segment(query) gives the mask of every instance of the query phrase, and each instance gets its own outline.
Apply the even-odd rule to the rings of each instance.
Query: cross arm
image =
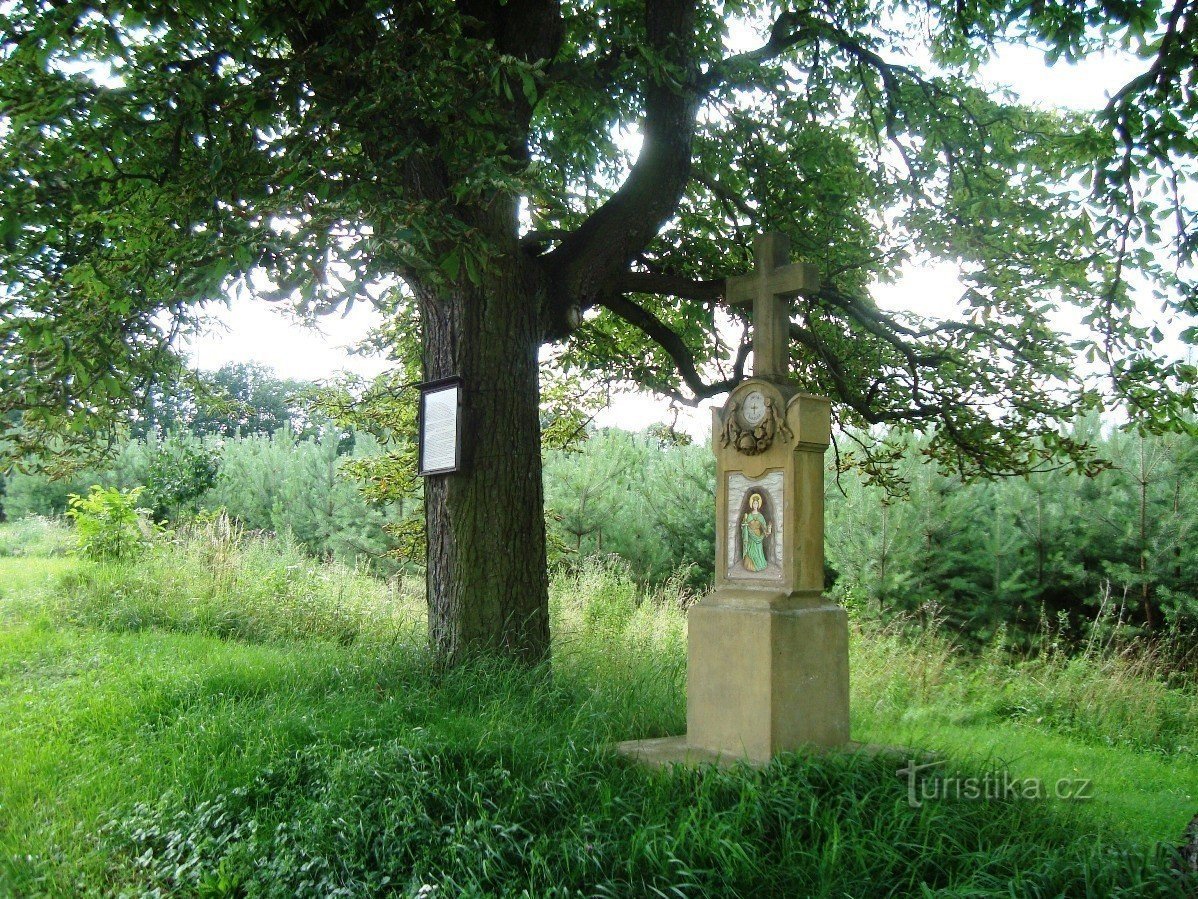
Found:
[[[820,280],[817,268],[809,263],[797,262],[781,266],[773,270],[765,281],[765,287],[771,295],[790,297],[818,292],[820,286]],[[729,304],[734,306],[751,305],[762,286],[762,280],[757,273],[735,276],[726,279],[725,295]]]

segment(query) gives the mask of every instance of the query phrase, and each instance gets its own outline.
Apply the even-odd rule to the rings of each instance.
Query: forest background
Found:
[[[889,488],[871,482],[850,465],[857,434],[840,434],[826,480],[827,587],[838,599],[863,617],[948,625],[964,642],[1006,641],[1014,648],[1032,648],[1045,639],[1079,641],[1156,631],[1178,636],[1198,628],[1198,440],[1184,433],[1155,436],[1106,428],[1097,417],[1074,422],[1074,434],[1093,443],[1105,464],[1090,476],[1051,470],[1024,477],[967,482],[924,463],[922,437],[896,432],[885,435],[898,459]],[[63,515],[71,494],[85,494],[92,483],[121,488],[145,487],[139,501],[161,525],[223,511],[248,529],[286,535],[314,557],[334,559],[389,577],[419,577],[422,551],[420,482],[413,477],[401,498],[378,503],[371,496],[395,497],[394,485],[379,482],[403,471],[410,448],[401,434],[347,428],[337,395],[308,382],[281,379],[262,366],[235,364],[195,378],[190,389],[150,397],[140,421],[108,463],[58,479],[13,471],[0,482],[0,516]],[[546,421],[545,492],[554,566],[573,566],[598,556],[629,570],[644,587],[681,586],[697,597],[712,583],[714,553],[714,461],[710,449],[664,423],[637,433],[592,427],[581,404],[567,422]]]

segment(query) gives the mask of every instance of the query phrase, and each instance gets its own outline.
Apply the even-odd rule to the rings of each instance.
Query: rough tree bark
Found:
[[[516,196],[497,196],[484,208],[462,210],[462,218],[480,231],[496,254],[481,286],[463,276],[453,285],[411,283],[421,303],[424,374],[428,380],[459,375],[463,380],[464,471],[426,479],[427,571],[430,635],[434,653],[443,664],[455,664],[477,652],[495,652],[534,664],[549,652],[548,597],[539,420],[538,353],[542,343],[564,337],[581,321],[581,312],[599,303],[672,213],[688,181],[698,94],[692,60],[695,0],[657,0],[644,8],[648,43],[691,73],[689,85],[651,83],[645,87],[644,148],[625,183],[553,252],[542,254],[520,248]],[[561,36],[558,5],[542,0],[467,3],[480,25],[507,52],[530,59],[552,58]],[[405,178],[411,194],[444,200],[449,186],[435,164],[410,167]],[[526,158],[530,112],[516,100],[510,132],[512,158]]]
[[[547,655],[549,644],[546,559],[540,445],[538,355],[541,338],[537,299],[541,291],[535,269],[521,255],[516,244],[515,202],[510,199],[497,201],[489,215],[493,241],[509,244],[488,275],[487,283],[480,286],[465,281],[448,287],[416,289],[421,299],[424,375],[429,380],[458,375],[463,379],[463,471],[426,478],[427,584],[430,641],[439,661],[455,665],[474,653],[493,651],[533,664]]]

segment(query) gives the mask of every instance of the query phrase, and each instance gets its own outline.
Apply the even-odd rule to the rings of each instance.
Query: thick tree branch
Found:
[[[811,16],[807,11],[783,13],[774,23],[768,41],[758,48],[728,57],[712,66],[700,79],[699,85],[705,93],[720,85],[731,86],[749,85],[761,70],[762,64],[773,60],[804,41],[827,38],[843,52],[877,70],[890,89],[897,86],[895,78],[898,74],[915,75],[908,66],[889,63],[847,32],[822,19]]]
[[[477,21],[481,27],[481,34],[496,41],[497,50],[530,61],[554,58],[561,45],[565,28],[558,0],[508,0],[498,3],[493,0],[457,0],[456,4],[463,14]]]
[[[563,238],[572,232],[566,229],[540,229],[528,231],[519,239],[522,247],[534,251]]]
[[[904,335],[910,337],[918,337],[917,332],[904,326],[870,303],[844,294],[834,288],[826,287],[819,292],[818,298],[828,304],[839,308],[868,331],[886,342],[906,359],[909,370],[915,375],[920,367],[934,366],[949,359],[949,355],[943,352],[929,352],[904,339]]]
[[[761,64],[777,57],[804,40],[805,34],[798,28],[802,16],[798,13],[783,13],[773,24],[769,38],[766,43],[755,49],[728,57],[712,65],[700,80],[700,88],[706,92],[720,85],[731,85],[751,82],[753,74],[759,71]]]
[[[645,4],[648,45],[666,64],[646,82],[642,151],[623,185],[554,250],[544,258],[554,287],[546,317],[546,332],[553,335],[569,317],[569,308],[584,309],[594,305],[602,294],[610,290],[610,280],[624,272],[673,213],[689,179],[698,99],[694,59],[695,0],[652,0]]]
[[[839,398],[869,423],[924,420],[943,415],[943,403],[923,401],[919,373],[951,358],[950,352],[922,346],[919,341],[956,328],[915,329],[906,326],[867,302],[826,287],[813,299],[839,311],[889,347],[901,357],[908,376],[912,405],[903,412],[880,410],[876,407],[877,394],[886,379],[878,380],[865,391],[856,386],[843,362],[813,329],[791,323],[791,338],[807,349],[826,371]],[[701,302],[724,302],[725,281],[721,280],[699,280],[663,273],[638,271],[623,274],[613,282],[617,289],[601,298],[600,304],[640,330],[669,354],[684,382],[698,400],[733,388],[743,377],[743,362],[739,363],[734,377],[706,384],[699,374],[694,356],[679,336],[655,315],[624,296],[624,292],[674,296]],[[747,343],[741,351],[747,353]]]
[[[910,408],[901,412],[878,410],[872,403],[882,382],[876,382],[868,393],[863,393],[853,385],[852,380],[839,356],[827,346],[814,330],[792,322],[790,329],[790,336],[810,351],[823,366],[836,392],[837,398],[854,410],[866,423],[873,424],[903,421],[928,420],[942,415],[945,409],[941,403],[917,403]]]
[[[724,298],[725,286],[725,279],[705,280],[696,280],[674,275],[659,273],[634,271],[624,273],[614,280],[615,289],[620,292],[640,293],[673,296],[704,302],[720,301]]]
[[[665,391],[686,405],[695,405],[698,401],[730,390],[743,380],[745,362],[752,344],[744,341],[738,351],[732,376],[722,380],[708,383],[704,381],[698,370],[694,356],[681,337],[650,311],[635,303],[621,293],[608,293],[600,299],[601,305],[641,331],[661,347],[670,357],[684,382],[694,396],[688,397],[674,391]]]
[[[1119,117],[1117,112],[1133,95],[1153,89],[1160,93],[1165,91],[1170,80],[1178,77],[1182,65],[1194,59],[1187,46],[1186,29],[1182,27],[1182,18],[1188,9],[1193,13],[1192,0],[1176,0],[1167,20],[1165,32],[1161,38],[1158,51],[1150,68],[1127,83],[1110,99],[1105,109],[1106,115],[1112,118]],[[1195,38],[1191,33],[1189,43]]]
[[[745,216],[751,223],[757,224],[760,219],[758,212],[744,200],[742,196],[728,189],[718,181],[701,172],[692,172],[692,179],[705,187],[716,197],[725,203],[731,213],[738,212]],[[734,214],[729,216],[734,218]]]

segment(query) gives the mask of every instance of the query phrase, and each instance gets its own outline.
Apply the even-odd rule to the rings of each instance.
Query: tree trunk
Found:
[[[881,540],[879,560],[878,589],[878,609],[879,615],[885,611],[886,605],[885,601],[888,554],[888,504],[883,501],[881,511]]]
[[[1042,594],[1045,578],[1046,552],[1046,539],[1043,526],[1043,493],[1037,490],[1036,495],[1037,528],[1036,535],[1037,569],[1037,584]]]
[[[1145,438],[1141,435],[1139,439],[1139,476],[1138,480],[1139,494],[1139,560],[1141,604],[1145,619],[1145,625],[1148,630],[1155,630],[1156,624],[1155,617],[1150,600],[1150,588],[1148,572],[1148,546],[1147,539],[1148,523],[1147,516],[1149,473],[1146,461]]]
[[[546,657],[549,648],[548,597],[539,414],[537,288],[514,248],[488,268],[483,287],[463,282],[431,292],[421,289],[424,375],[429,380],[458,375],[463,379],[462,470],[456,473],[425,478],[429,631],[432,649],[441,662],[452,665],[480,652],[498,653],[532,664]]]

